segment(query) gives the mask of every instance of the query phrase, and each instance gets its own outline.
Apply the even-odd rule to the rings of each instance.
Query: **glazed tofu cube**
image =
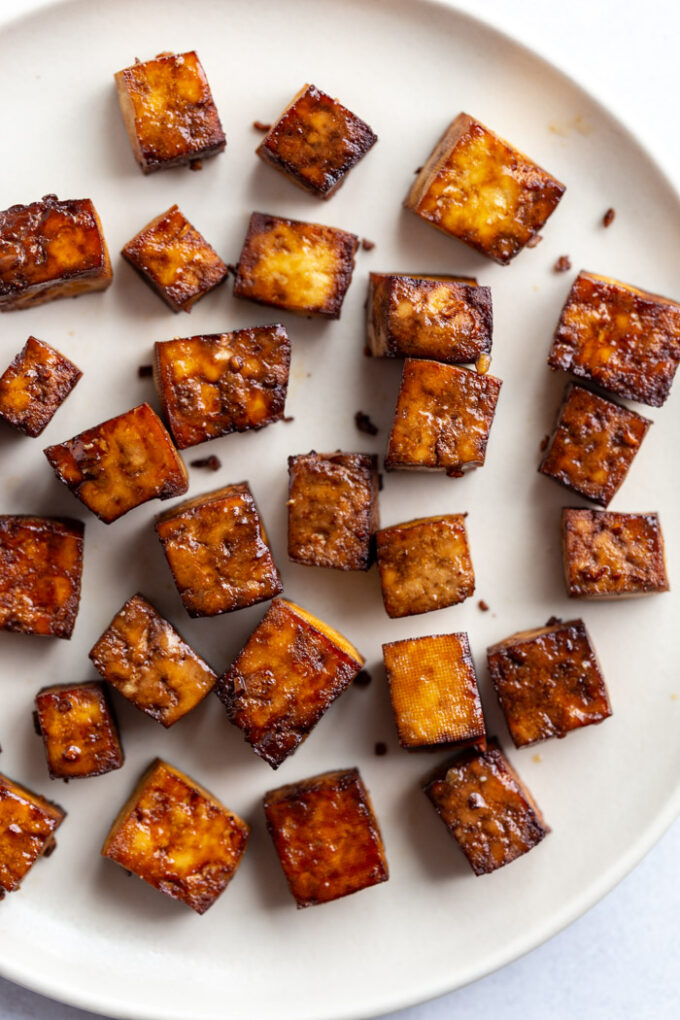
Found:
[[[73,519],[44,518],[25,515],[0,515],[0,629],[38,635],[70,639],[79,607],[83,561],[84,525]]]
[[[606,599],[635,596],[666,591],[670,588],[666,572],[664,538],[657,513],[630,514],[565,508],[562,513],[562,546],[565,583],[569,597]]]
[[[490,740],[486,752],[470,750],[444,764],[425,780],[423,788],[438,814],[466,857],[476,876],[487,874],[510,863],[533,848],[550,832],[537,805],[495,740]]]
[[[176,505],[157,519],[156,529],[181,598],[190,617],[211,616],[244,608],[272,598],[283,590],[259,511],[247,481],[221,488]]]
[[[474,279],[445,276],[370,273],[367,308],[367,339],[370,352],[375,357],[406,358],[421,358],[450,363],[474,363],[481,355],[490,353],[492,342],[492,304],[490,287],[478,286]]]
[[[22,349],[0,378],[0,419],[31,437],[36,437],[40,435],[81,377],[82,373],[75,365],[51,346],[31,336]]]
[[[59,479],[103,522],[109,524],[139,505],[156,498],[164,500],[187,492],[188,484],[186,469],[167,431],[153,409],[145,402],[131,410],[85,431],[62,443],[46,448],[44,452]]]
[[[27,205],[15,205],[0,213],[0,311],[8,311],[35,306],[58,298],[74,297],[87,292],[104,290],[111,284],[113,276],[108,250],[99,218],[90,199],[60,201],[56,195],[47,195],[40,201]]]
[[[501,264],[508,264],[530,240],[537,235],[557,206],[566,187],[526,156],[469,115],[461,113],[447,129],[416,178],[404,203],[405,207],[442,231],[460,240]]]
[[[181,54],[165,53],[145,62],[139,62],[114,74],[123,119],[136,160],[145,174],[213,156],[224,150],[226,140],[205,72],[195,50]]]
[[[176,204],[152,220],[123,247],[121,254],[158,295],[165,301],[174,312],[190,312],[194,304],[227,278],[229,272],[228,268],[207,241],[185,217]]]
[[[379,525],[378,491],[379,487],[377,456],[357,453],[318,454],[313,451],[308,454],[289,457],[288,552],[291,560],[309,566],[329,567],[344,570],[368,570],[374,560],[374,537]]]
[[[154,352],[154,377],[165,417],[178,447],[183,449],[229,433],[261,428],[280,420],[284,414],[290,363],[290,340],[282,324],[240,330],[228,333],[204,335],[155,343]]]
[[[20,785],[4,775],[0,773],[0,900],[8,892],[17,890],[27,873],[43,854],[48,855],[56,846],[54,834],[66,815],[64,810],[52,802]]]
[[[578,386],[570,384],[567,388],[549,445],[539,468],[540,472],[595,503],[606,507],[622,484],[645,436],[652,423],[649,419]]]
[[[167,727],[171,726],[197,705],[213,687],[217,679],[215,673],[193,650],[170,623],[139,593],[127,601],[91,650],[89,656],[99,673],[134,705]]]
[[[310,84],[306,84],[296,95],[267,133],[256,151],[261,158],[303,189],[322,199],[329,199],[343,183],[347,174],[364,156],[378,139],[368,125],[336,100]]]
[[[198,783],[165,761],[156,759],[146,771],[115,820],[106,838],[101,853],[155,888],[184,903],[199,914],[203,914],[220,896],[235,874],[245,850],[249,834],[249,826]]]
[[[263,799],[267,825],[291,892],[299,908],[328,902],[388,880],[388,866],[381,834],[369,794],[357,768],[327,772],[268,792]]]
[[[65,684],[43,688],[36,697],[36,726],[42,737],[51,778],[67,780],[101,775],[120,768],[124,759],[117,726],[102,683],[90,682],[81,685]]]
[[[377,531],[377,555],[383,601],[388,615],[393,618],[415,615],[460,603],[473,594],[475,589],[475,578],[469,547],[464,514],[454,514],[413,520]]]
[[[449,476],[458,477],[465,471],[483,466],[491,427],[502,383],[497,377],[434,361],[407,359],[404,365],[400,389],[385,460],[385,470],[444,470]]]
[[[239,728],[256,753],[275,769],[303,742],[334,700],[345,691],[364,664],[364,658],[339,632],[297,605],[280,598],[275,600],[226,674],[217,682],[216,693],[225,706],[230,721]]]
[[[328,226],[281,218],[253,212],[239,260],[234,287],[235,296],[310,317],[316,316],[331,319],[339,319],[344,298],[351,281],[359,239],[353,234]]]
[[[475,746],[483,749],[486,745],[486,733],[475,668],[466,632],[394,641],[382,646],[392,705],[401,746],[408,750],[456,746],[460,747]]]
[[[609,392],[653,406],[661,406],[667,399],[680,358],[680,303],[608,277],[581,271],[574,283],[562,311],[548,359],[550,368],[568,371],[575,376],[588,379]]]

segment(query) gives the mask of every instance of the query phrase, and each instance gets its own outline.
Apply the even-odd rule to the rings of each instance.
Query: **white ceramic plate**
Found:
[[[678,594],[600,606],[568,602],[562,587],[558,535],[559,507],[579,502],[536,472],[539,442],[550,426],[566,377],[550,374],[545,363],[549,340],[572,276],[551,273],[556,256],[569,253],[573,263],[673,295],[680,258],[680,207],[672,188],[630,135],[588,95],[538,57],[452,8],[411,0],[366,5],[358,0],[224,1],[79,0],[54,7],[0,31],[0,81],[5,145],[11,156],[0,165],[0,208],[46,194],[94,198],[113,254],[150,218],[175,201],[229,262],[237,259],[251,209],[328,222],[376,241],[373,252],[361,252],[340,323],[310,322],[233,299],[227,284],[200,303],[189,318],[173,315],[117,256],[114,287],[102,294],[2,317],[0,363],[3,368],[32,332],[72,356],[86,375],[39,441],[2,430],[2,512],[71,513],[87,520],[84,586],[80,614],[71,643],[1,634],[0,736],[3,771],[61,802],[68,812],[55,855],[32,870],[21,891],[2,902],[1,972],[51,996],[112,1015],[170,1019],[366,1017],[437,995],[489,972],[541,942],[594,903],[642,856],[678,811],[680,760],[674,648]],[[40,450],[145,399],[155,402],[151,382],[136,377],[155,340],[283,320],[294,342],[288,411],[296,420],[250,435],[227,437],[188,453],[215,452],[224,464],[219,474],[191,470],[192,494],[248,476],[266,520],[288,595],[338,626],[363,650],[375,679],[370,688],[349,690],[276,775],[244,744],[213,696],[169,733],[117,698],[127,762],[118,773],[68,786],[50,782],[31,720],[32,698],[41,684],[93,678],[86,652],[122,602],[141,588],[219,670],[224,669],[263,613],[262,606],[210,621],[187,619],[151,526],[160,504],[141,507],[109,528],[98,522],[56,481]],[[384,525],[428,513],[467,511],[478,593],[461,606],[404,621],[390,621],[382,608],[376,573],[350,576],[289,565],[285,537],[286,456],[312,448],[383,450],[401,367],[363,358],[362,308],[369,269],[471,273],[493,288],[495,323],[493,372],[505,380],[485,468],[460,480],[393,474],[386,477],[381,506]],[[554,830],[538,848],[501,872],[476,880],[417,786],[420,776],[444,755],[412,756],[398,749],[380,662],[382,640],[467,629],[478,664],[489,729],[510,744],[484,669],[484,648],[515,630],[540,624],[550,615],[585,617],[603,664],[615,709],[612,720],[511,756]],[[545,230],[543,244],[501,269],[401,211],[401,198],[443,127],[462,108],[482,119],[566,182],[567,194]],[[141,770],[154,755],[164,756],[208,786],[254,826],[250,845],[234,883],[205,917],[197,917],[98,856],[107,827]],[[328,768],[358,764],[374,797],[392,870],[389,883],[322,907],[296,912],[265,829],[259,800],[266,789]],[[134,58],[196,47],[204,63],[228,134],[227,153],[205,163],[202,173],[175,170],[144,178],[134,164],[110,76]],[[305,79],[338,96],[375,128],[381,140],[329,204],[307,197],[254,157],[253,119],[272,120]],[[613,509],[660,511],[666,528],[671,582],[680,576],[674,528],[679,488],[667,454],[678,442],[677,387],[647,439]],[[354,431],[353,414],[368,410],[382,429],[375,441]],[[618,210],[615,225],[604,231],[600,217],[610,205]],[[388,742],[388,756],[374,757],[375,740]]]

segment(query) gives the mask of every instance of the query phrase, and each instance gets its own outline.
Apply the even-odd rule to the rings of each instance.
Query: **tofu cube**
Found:
[[[283,590],[280,577],[275,564],[261,517],[248,483],[244,482],[227,486],[193,498],[171,508],[156,520],[156,529],[178,590],[187,611],[191,617],[212,616],[244,608],[272,598]]]
[[[281,218],[255,212],[252,216],[240,256],[234,286],[234,295],[308,317],[339,319],[344,298],[351,281],[359,239],[354,234],[324,225]]]
[[[56,804],[18,784],[5,775],[0,774],[0,900],[8,892],[16,891],[29,870],[43,854],[48,855],[56,846],[54,834],[66,815],[65,811]]]
[[[124,759],[117,726],[103,685],[95,681],[78,685],[64,684],[43,688],[36,697],[36,709],[37,725],[43,740],[50,778],[68,780],[101,775],[120,768]]]
[[[291,892],[299,908],[328,902],[388,880],[389,871],[381,834],[369,794],[357,768],[331,771],[268,792],[263,799],[267,825]]]
[[[220,896],[236,873],[249,837],[249,826],[201,785],[165,761],[156,759],[146,771],[114,821],[102,848],[101,854],[167,895],[184,903],[199,914],[203,914]]]
[[[11,426],[31,437],[39,436],[82,376],[81,371],[69,360],[48,344],[30,336],[23,348],[0,378],[0,418]]]
[[[0,515],[0,630],[15,631],[27,634],[70,639],[79,608],[83,561],[84,525],[79,521],[66,518],[44,518],[25,515]]]
[[[145,62],[138,62],[114,74],[123,119],[135,157],[144,174],[212,157],[225,149],[226,140],[205,72],[195,50],[180,54],[165,53]]]
[[[500,264],[508,264],[530,240],[538,234],[557,206],[566,187],[526,156],[469,115],[462,113],[449,126],[415,179],[403,206],[440,230],[462,241]]]
[[[654,407],[661,406],[667,399],[680,358],[680,303],[607,277],[582,271],[574,282],[562,311],[548,359],[549,366],[592,381],[607,391]]]
[[[156,498],[163,500],[185,493],[188,487],[187,471],[168,433],[158,416],[146,402],[128,411],[89,429],[62,443],[45,448],[44,453],[59,478],[85,506],[105,523],[109,524],[139,505]]]
[[[56,195],[45,195],[41,201],[26,205],[15,205],[0,213],[0,312],[33,307],[52,300],[106,289],[113,280],[112,267],[100,220],[90,199],[60,201]]]
[[[217,683],[216,692],[226,709],[230,721],[239,728],[256,753],[275,769],[303,742],[334,700],[345,691],[364,664],[364,658],[338,631],[295,604],[280,598],[275,600],[228,671]]]

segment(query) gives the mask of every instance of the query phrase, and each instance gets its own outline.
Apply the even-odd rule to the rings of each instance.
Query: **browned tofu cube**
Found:
[[[154,376],[164,415],[178,447],[183,449],[229,433],[261,428],[281,419],[284,414],[290,363],[290,340],[283,325],[272,325],[219,334],[202,335],[156,343],[154,351]]]
[[[129,411],[89,429],[62,443],[48,447],[44,452],[59,479],[101,520],[109,524],[139,505],[156,498],[163,500],[185,493],[188,487],[187,471],[168,433],[158,416],[146,402]]]
[[[165,53],[145,62],[138,62],[114,74],[123,119],[136,160],[145,174],[213,156],[224,150],[226,141],[220,120],[204,70],[195,50],[181,54]]]
[[[211,616],[244,608],[272,598],[283,590],[259,511],[247,481],[206,493],[175,506],[160,516],[156,522],[156,529],[182,600],[190,617]]]
[[[487,874],[511,862],[533,848],[550,832],[537,805],[497,743],[493,738],[484,752],[470,750],[447,762],[426,778],[423,788],[438,814],[465,855],[476,876]]]
[[[36,722],[44,743],[50,778],[67,780],[101,775],[120,768],[124,761],[118,730],[109,702],[102,684],[94,682],[79,685],[67,684],[44,687],[36,697]]]
[[[167,727],[171,726],[197,705],[216,683],[216,674],[193,650],[170,623],[139,593],[127,601],[91,650],[89,656],[99,673],[134,705]]]
[[[481,355],[490,353],[492,343],[492,304],[490,287],[478,286],[475,279],[446,276],[370,273],[367,306],[367,339],[371,355],[378,357],[392,357],[424,358],[449,363],[474,363]]]
[[[653,406],[661,406],[667,399],[680,358],[680,303],[607,277],[582,271],[573,284],[561,314],[548,360],[550,368],[567,370],[578,377],[589,379],[607,391]]]
[[[324,225],[280,218],[255,212],[252,216],[239,259],[234,287],[235,296],[310,317],[315,316],[331,319],[339,319],[344,298],[351,281],[359,239],[354,234]]]
[[[404,203],[405,207],[442,231],[460,240],[501,264],[508,264],[530,240],[537,235],[557,206],[566,187],[526,156],[469,115],[461,113],[446,130],[415,180]]]
[[[55,847],[54,833],[67,813],[57,805],[41,796],[32,792],[0,773],[0,900],[8,892],[17,890],[25,876],[42,854],[49,854]]]
[[[466,632],[407,639],[384,644],[382,648],[392,704],[401,746],[408,750],[456,746],[460,747],[475,746],[483,749],[486,745],[486,733],[475,668]]]
[[[31,336],[22,349],[0,378],[0,419],[29,436],[36,437],[40,435],[81,377],[82,373],[75,365],[51,346]]]
[[[265,793],[264,804],[267,825],[291,892],[299,908],[328,902],[383,882],[389,878],[388,866],[381,834],[369,794],[356,768],[327,772]]]
[[[116,818],[104,842],[102,854],[162,892],[184,903],[202,915],[223,892],[235,874],[245,850],[249,834],[249,826],[201,785],[165,761],[156,759],[146,771]]]
[[[385,460],[385,470],[444,470],[449,476],[458,477],[467,470],[483,466],[491,427],[502,383],[497,377],[434,361],[407,359],[404,365],[400,389]]]
[[[345,691],[364,664],[364,658],[338,631],[295,604],[280,598],[275,600],[228,671],[217,683],[216,693],[225,706],[230,721],[239,728],[256,753],[275,769],[303,742],[334,700]]]
[[[308,454],[289,457],[288,542],[289,557],[295,562],[310,566],[328,567],[344,570],[367,570],[374,560],[374,536],[379,526],[378,492],[379,486],[377,457],[369,454],[351,453],[318,454],[314,450]]]
[[[648,419],[634,412],[581,387],[570,384],[567,388],[549,445],[539,468],[540,472],[595,503],[606,507],[623,483],[634,458],[652,422]]]
[[[32,307],[62,297],[74,297],[87,292],[104,290],[111,284],[113,276],[108,250],[99,218],[90,199],[60,201],[56,195],[47,195],[40,201],[27,205],[15,205],[0,213],[0,312]]]
[[[84,524],[73,519],[44,518],[25,515],[0,515],[0,629],[38,635],[70,639],[79,608],[83,562]]]
[[[377,554],[383,600],[388,615],[393,618],[414,615],[460,603],[473,594],[475,589],[475,578],[469,547],[464,514],[454,514],[413,520],[377,531]]]
[[[657,513],[630,514],[565,508],[562,513],[562,547],[565,582],[569,597],[608,599],[668,591],[670,587],[666,572],[664,538]]]

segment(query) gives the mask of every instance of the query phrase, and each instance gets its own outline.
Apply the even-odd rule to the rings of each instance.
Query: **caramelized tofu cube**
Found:
[[[25,515],[0,515],[0,629],[38,635],[70,639],[79,607],[83,559],[84,527],[81,522],[70,519],[44,518]]]
[[[548,360],[550,368],[568,371],[578,377],[589,379],[609,392],[653,406],[661,406],[667,399],[680,358],[680,303],[607,277],[582,271],[574,283],[562,311]]]
[[[188,484],[186,469],[166,429],[151,407],[145,402],[127,412],[87,430],[64,442],[44,449],[45,455],[61,481],[103,522],[109,524],[139,505],[156,498],[164,500],[187,492]]]
[[[156,520],[156,529],[185,608],[191,617],[211,616],[247,607],[272,598],[283,590],[280,577],[275,565],[262,520],[248,483],[244,482],[227,486],[196,497],[171,508]]]
[[[81,685],[65,684],[43,688],[36,697],[37,724],[44,743],[50,778],[67,780],[101,775],[117,769],[123,765],[124,757],[115,720],[102,683],[90,682]]]
[[[346,292],[350,284],[359,240],[355,235],[332,227],[271,216],[256,212],[252,214],[248,230],[240,256],[234,286],[234,295],[302,315],[338,319]]]
[[[102,848],[102,854],[162,892],[184,903],[202,915],[223,892],[235,874],[245,850],[249,834],[249,826],[196,781],[164,761],[156,759],[146,771],[113,823]]]
[[[356,768],[325,773],[269,791],[263,799],[267,825],[291,892],[299,908],[328,902],[386,881],[389,875],[384,846],[369,794]]]
[[[25,876],[39,858],[55,848],[54,834],[67,813],[56,804],[30,791],[4,775],[0,773],[0,900],[8,892],[17,890]]]
[[[36,437],[40,435],[81,377],[82,373],[75,365],[51,346],[31,336],[22,349],[0,378],[0,419],[31,437]]]
[[[351,683],[364,664],[364,658],[339,632],[297,605],[280,598],[275,600],[226,674],[217,682],[216,693],[225,706],[230,721],[240,729],[257,754],[275,769],[303,742],[331,704]]]
[[[47,195],[40,201],[27,205],[15,205],[0,213],[0,312],[32,307],[58,298],[74,297],[87,292],[104,290],[111,284],[113,276],[109,255],[98,214],[90,199],[60,201],[56,195]]]
[[[530,240],[538,234],[557,206],[566,187],[527,157],[469,115],[461,113],[447,129],[416,178],[404,203],[405,207],[442,231],[460,240],[501,264],[508,264]]]

